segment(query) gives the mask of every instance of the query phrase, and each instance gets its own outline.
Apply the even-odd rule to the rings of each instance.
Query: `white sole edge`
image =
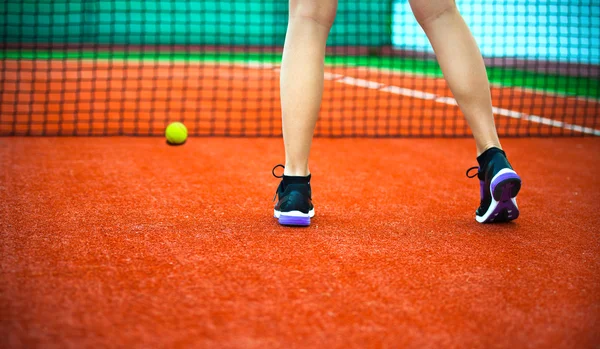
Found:
[[[315,216],[315,212],[314,208],[310,210],[308,214],[297,211],[283,212],[283,213],[280,211],[274,210],[274,217],[279,219],[281,215],[291,217],[307,217],[311,218]]]

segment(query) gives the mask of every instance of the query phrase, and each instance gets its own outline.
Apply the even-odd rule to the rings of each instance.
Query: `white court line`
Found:
[[[570,95],[563,93],[528,87],[507,86],[497,83],[489,82],[491,87],[499,89],[512,89],[516,91],[533,94],[555,97],[559,97],[567,99],[573,99],[593,103],[600,103],[600,99],[599,98]],[[405,76],[426,79],[444,80],[444,78],[436,76],[390,68],[369,67],[357,65],[355,66],[348,66],[349,68],[366,71],[371,71],[377,73],[381,73],[392,74],[398,76]],[[335,68],[339,66],[332,64],[327,64],[326,67],[331,68]]]
[[[349,85],[367,88],[409,97],[426,100],[433,100],[438,103],[457,106],[457,100],[451,97],[440,96],[430,93],[391,85],[387,85],[371,81],[349,77],[338,74],[325,73],[325,79]],[[525,120],[534,123],[538,123],[550,126],[597,136],[600,136],[600,130],[573,124],[563,122],[531,114],[528,114],[503,108],[493,107],[493,112],[498,115]]]
[[[386,85],[379,83],[362,79],[347,77],[347,76],[340,79],[336,79],[335,81],[341,83],[353,86],[357,86],[376,90]]]
[[[410,97],[426,100],[433,100],[437,98],[437,95],[416,90],[409,89],[396,86],[390,86],[392,85],[379,89],[381,91],[405,96]]]

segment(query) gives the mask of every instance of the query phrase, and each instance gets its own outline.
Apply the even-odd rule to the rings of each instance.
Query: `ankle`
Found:
[[[286,164],[284,171],[284,175],[286,176],[305,177],[309,175],[310,173],[308,166],[295,166]]]
[[[477,144],[477,157],[481,156],[484,153],[490,149],[495,148],[499,148],[497,149],[503,150],[499,142],[490,142],[481,145]]]

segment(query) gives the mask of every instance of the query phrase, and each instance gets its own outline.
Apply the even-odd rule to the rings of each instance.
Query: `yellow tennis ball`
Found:
[[[165,132],[165,136],[169,144],[182,144],[186,141],[187,137],[187,129],[183,123],[179,122],[173,122],[167,126]]]

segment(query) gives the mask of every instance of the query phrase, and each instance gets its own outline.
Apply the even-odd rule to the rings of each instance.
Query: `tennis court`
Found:
[[[2,47],[0,51],[0,341],[1,347],[72,347],[365,348],[594,348],[600,345],[600,123],[600,86],[597,41],[586,39],[586,33],[600,32],[600,6],[591,1],[560,5],[536,0],[504,18],[486,18],[489,10],[457,1],[477,37],[479,22],[492,25],[509,20],[532,21],[536,13],[568,23],[577,38],[556,34],[567,55],[552,49],[545,22],[532,25],[538,56],[533,57],[514,32],[481,31],[498,132],[512,164],[523,178],[519,219],[508,224],[482,225],[474,221],[479,182],[465,176],[466,169],[476,164],[472,136],[431,52],[421,47],[410,23],[397,24],[405,10],[401,1],[360,2],[341,1],[326,60],[324,97],[310,161],[317,214],[309,228],[284,228],[271,217],[277,180],[271,176],[271,168],[284,160],[279,97],[281,46],[285,31],[286,1],[65,1],[6,2],[0,8]],[[167,123],[181,120],[191,134],[184,146],[167,146],[163,135]],[[361,25],[356,18],[367,18],[372,25]]]

